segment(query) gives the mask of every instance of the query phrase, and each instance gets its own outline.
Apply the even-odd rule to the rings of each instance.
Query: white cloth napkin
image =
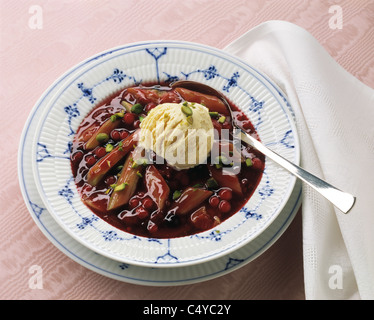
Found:
[[[337,64],[312,35],[303,29],[290,23],[281,21],[268,21],[249,31],[227,46],[224,50],[239,57],[274,81],[286,94],[295,112],[297,126],[301,147],[301,165],[307,170],[324,179],[341,190],[351,193],[357,197],[355,205],[348,214],[343,214],[320,195],[304,184],[302,208],[304,275],[306,299],[374,299],[374,90],[363,84]]]

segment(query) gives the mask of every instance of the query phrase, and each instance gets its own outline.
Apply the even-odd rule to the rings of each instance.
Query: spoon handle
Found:
[[[353,206],[355,202],[355,197],[348,193],[342,191],[338,189],[317,177],[296,165],[269,149],[257,140],[248,134],[241,130],[241,140],[251,145],[268,157],[277,163],[313,188],[332,203],[340,210],[344,213],[348,213]]]

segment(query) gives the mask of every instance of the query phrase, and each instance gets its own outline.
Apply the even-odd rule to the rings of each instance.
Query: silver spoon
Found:
[[[173,88],[180,87],[218,97],[224,102],[230,114],[233,127],[234,127],[240,130],[240,137],[242,141],[252,146],[265,155],[277,163],[317,191],[328,200],[336,207],[344,213],[348,213],[353,206],[356,198],[350,194],[342,191],[333,186],[296,165],[274,152],[257,140],[248,134],[241,128],[236,125],[233,120],[232,111],[230,105],[225,98],[220,92],[209,86],[198,82],[192,81],[182,80],[172,83],[171,87]]]

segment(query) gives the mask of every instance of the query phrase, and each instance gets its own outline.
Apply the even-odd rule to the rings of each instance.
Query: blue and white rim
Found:
[[[99,60],[103,63],[117,56],[125,53],[121,53],[122,50],[146,50],[150,56],[154,59],[156,73],[158,80],[162,76],[168,78],[165,80],[178,80],[178,75],[161,74],[158,64],[159,60],[167,53],[168,48],[175,48],[188,46],[188,50],[208,50],[210,54],[217,55],[221,59],[223,54],[230,63],[238,63],[243,69],[243,63],[235,58],[216,49],[200,45],[182,42],[166,41],[157,41],[149,43],[139,43],[113,49],[100,54],[85,61],[62,76],[47,92],[36,105],[36,109],[40,106],[52,91],[55,88],[68,82],[72,83],[75,81],[74,76],[74,72],[83,67],[86,71],[93,67],[90,64]],[[290,127],[295,128],[289,115],[292,110],[283,93],[273,84],[266,79],[259,73],[251,67],[244,64],[249,72],[253,75],[265,86],[274,93],[279,104],[287,115],[290,122]],[[233,73],[231,77],[225,77],[220,74],[218,70],[212,66],[205,69],[197,69],[194,72],[203,74],[206,79],[212,79],[219,76],[227,82],[221,90],[228,92],[232,87],[238,87],[238,73]],[[171,252],[170,241],[168,238],[165,253],[157,257],[153,264],[159,266],[168,266],[178,264],[178,257]],[[112,74],[102,81],[112,81],[120,83],[126,77],[136,84],[141,80],[126,74],[121,70],[115,69]],[[82,95],[79,99],[87,99],[94,104],[95,98],[93,94],[93,90],[95,86],[87,87],[82,83],[78,83],[78,87],[81,91]],[[286,132],[280,143],[287,144],[292,147],[298,146],[296,131],[293,128],[292,132]],[[42,161],[46,158],[55,157],[59,156],[51,154],[46,146],[42,144],[38,144],[38,149],[36,157],[38,162]],[[260,101],[256,101],[252,96],[252,106],[259,114],[256,124],[260,126],[261,122],[260,111],[262,106]],[[197,261],[206,261],[210,258],[217,258],[230,252],[230,248],[226,248],[226,250],[203,259],[191,260],[186,263],[194,263]],[[75,117],[75,113],[80,111],[73,105],[68,105],[65,110],[69,117],[69,121]],[[67,181],[66,188],[61,190],[61,196],[65,197],[67,202],[69,203],[70,188],[69,183],[72,181]],[[219,242],[215,233],[202,236],[206,238],[210,237]],[[258,218],[254,212],[247,212],[249,218]],[[90,226],[96,220],[89,220],[83,222]],[[299,159],[299,155],[296,151],[294,162],[298,163]],[[284,202],[277,210],[283,209],[287,199]],[[183,74],[185,78],[188,78],[192,72]],[[289,195],[293,189],[293,183],[290,187]],[[112,237],[113,235],[108,233],[103,236]],[[141,265],[142,261],[132,261]],[[265,188],[263,192],[268,192]],[[93,63],[94,67],[98,64]],[[34,211],[39,209],[33,208]]]

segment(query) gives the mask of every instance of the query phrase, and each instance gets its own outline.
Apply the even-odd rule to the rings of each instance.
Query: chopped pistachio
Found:
[[[181,108],[182,111],[187,117],[192,116],[193,111],[192,110],[187,104],[183,104]]]
[[[174,201],[175,200],[178,199],[181,195],[182,194],[181,191],[177,190],[175,191],[174,192],[172,197]]]
[[[132,106],[131,111],[132,113],[139,114],[143,111],[143,107],[140,103],[136,103],[136,104]]]
[[[114,146],[111,144],[107,144],[105,148],[106,152],[111,152],[113,150]]]
[[[111,122],[114,122],[120,118],[123,118],[124,117],[124,113],[123,112],[119,112],[119,113],[114,114],[110,116]]]
[[[96,140],[99,142],[105,142],[109,140],[109,138],[108,134],[104,133],[98,133],[96,136]]]
[[[141,179],[143,176],[138,170],[136,173]]]
[[[133,164],[132,164],[131,168],[136,168],[140,166],[141,165],[146,166],[148,164],[148,160],[145,158],[138,158],[140,159],[133,160]]]
[[[209,178],[206,183],[206,184],[209,190],[210,189],[214,189],[218,187],[219,186],[217,182],[214,178]]]
[[[124,190],[125,188],[125,187],[129,184],[125,182],[121,184],[116,186],[114,189],[114,192],[116,192]]]
[[[219,113],[217,112],[209,112],[210,117],[214,118],[218,117]]]
[[[228,159],[226,156],[222,155],[221,156],[217,156],[215,159],[215,162],[213,163],[222,164],[220,165],[225,164],[229,164]]]
[[[187,118],[187,122],[191,125],[193,124],[193,117],[192,116],[188,116]]]
[[[203,185],[199,183],[197,185],[196,183],[193,187],[193,191],[196,191],[197,189],[202,187]]]
[[[223,124],[225,122],[226,118],[225,116],[221,116],[218,120],[219,123]]]
[[[253,164],[253,163],[251,159],[252,158],[247,158],[245,161],[247,167],[251,167]]]

